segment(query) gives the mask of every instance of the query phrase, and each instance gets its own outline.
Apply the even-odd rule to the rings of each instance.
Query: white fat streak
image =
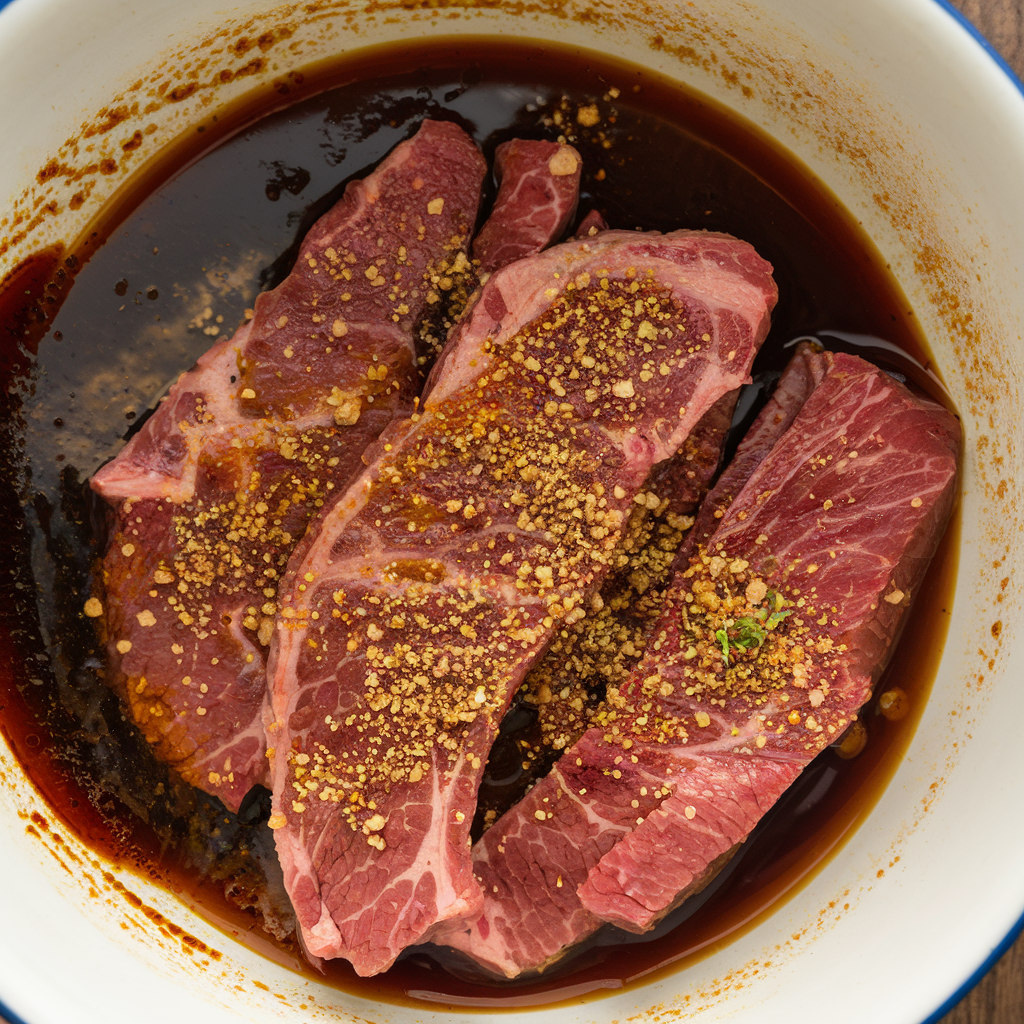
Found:
[[[248,721],[239,723],[229,740],[214,750],[207,752],[199,764],[203,771],[215,771],[223,774],[224,759],[246,738],[256,738],[258,742],[257,760],[262,760],[265,741],[262,705],[258,704],[253,710],[252,716]],[[231,621],[228,632],[241,648],[244,656],[252,653],[253,659],[242,672],[241,676],[263,671],[263,654],[253,643],[241,625],[246,601],[228,611]],[[240,763],[232,765],[232,770],[242,775],[243,770],[246,774],[252,769]],[[230,694],[232,687],[226,687],[216,699],[215,704]],[[231,787],[227,782],[224,788]]]
[[[209,409],[223,418],[227,408],[223,393],[236,359],[238,350],[248,336],[252,323],[241,326],[234,336],[214,345],[202,356],[195,367],[180,376],[150,420],[111,463],[101,469],[93,478],[93,487],[108,500],[123,498],[165,498],[176,503],[187,500],[194,492],[198,453],[198,441],[186,435],[189,451],[185,465],[178,476],[170,475],[157,469],[148,468],[145,459],[139,459],[138,454],[153,433],[169,432],[168,428],[177,429],[177,424],[167,424],[177,400],[185,392],[202,393]]]
[[[438,754],[435,750],[432,757],[435,765],[431,774],[431,820],[415,859],[402,875],[389,877],[389,889],[405,881],[411,882],[412,898],[402,912],[396,915],[390,935],[390,948],[395,956],[411,942],[405,923],[406,915],[420,880],[427,874],[432,874],[437,884],[435,924],[469,913],[478,904],[479,900],[469,900],[451,884],[457,865],[451,855],[451,845],[447,840],[448,831],[456,811],[457,783],[459,776],[466,768],[466,758],[463,752],[451,771],[445,771],[438,763]],[[422,939],[421,935],[411,939],[413,943]]]
[[[597,827],[603,831],[616,831],[625,833],[629,831],[628,826],[612,822],[597,812],[595,801],[585,799],[572,787],[567,784],[557,766],[552,770],[552,775],[557,774],[560,786],[569,798],[573,800],[581,810],[588,823]]]
[[[538,163],[519,176],[512,191],[508,194],[507,206],[512,209],[517,209],[517,202],[524,193],[529,197],[525,203],[531,207],[531,217],[528,224],[545,223],[550,219],[545,215],[551,210],[561,213],[565,206],[564,202],[552,185],[553,176],[549,166],[551,159],[561,153],[571,154],[577,160],[577,169],[581,164],[580,154],[571,147],[561,147],[549,156],[542,157]],[[547,204],[536,204],[536,195],[547,191],[551,198]]]
[[[290,581],[298,581],[306,574],[311,572],[318,578],[328,579],[341,578],[343,567],[351,570],[352,565],[365,566],[373,551],[367,552],[350,563],[346,561],[334,562],[331,556],[331,551],[337,538],[365,507],[380,469],[380,459],[365,469],[351,484],[345,493],[319,521],[320,530],[298,567],[289,565]],[[304,607],[286,584],[279,595],[282,601],[300,609]],[[279,619],[278,628],[279,637],[285,625]],[[375,544],[375,550],[384,550]],[[317,529],[315,522],[311,529]]]

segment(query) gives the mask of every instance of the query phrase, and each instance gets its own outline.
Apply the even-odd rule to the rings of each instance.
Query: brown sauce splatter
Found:
[[[281,94],[268,87],[244,105],[220,111],[129,185],[87,237],[29,258],[6,278],[0,297],[0,424],[5,442],[0,507],[12,538],[0,553],[0,722],[26,772],[62,819],[93,848],[160,881],[226,932],[277,962],[303,971],[275,868],[266,794],[254,793],[236,816],[178,781],[154,760],[106,684],[102,647],[83,611],[106,521],[87,479],[143,419],[169,382],[242,318],[257,292],[284,278],[306,230],[340,195],[348,178],[361,177],[425,116],[455,119],[483,144],[486,152],[513,135],[569,137],[585,161],[580,217],[596,206],[614,228],[727,230],[751,242],[775,265],[781,296],[773,327],[737,416],[733,445],[798,337],[815,336],[830,348],[856,351],[941,399],[943,392],[906,300],[856,223],[809,173],[754,129],[705,99],[634,66],[558,46],[466,39],[375,48],[292,77],[285,111]],[[809,767],[715,881],[646,937],[606,931],[542,978],[499,985],[449,974],[444,953],[415,950],[382,977],[360,980],[342,962],[327,965],[327,982],[374,1000],[493,1009],[556,1003],[672,971],[728,942],[815,870],[870,811],[894,771],[919,719],[945,638],[956,566],[956,530],[948,532],[878,694],[899,685],[910,711],[896,721],[869,705],[862,717],[867,744],[854,758],[830,749]],[[485,783],[492,803],[516,788],[515,758],[494,758]],[[519,708],[504,730],[531,728],[530,710]],[[396,575],[420,574],[427,566],[400,565]]]

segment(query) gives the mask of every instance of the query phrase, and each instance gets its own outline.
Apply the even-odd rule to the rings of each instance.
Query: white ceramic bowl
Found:
[[[1016,932],[1024,903],[1024,765],[1013,729],[1024,717],[1022,614],[1024,303],[1021,287],[1024,227],[1024,97],[1009,71],[937,0],[772,0],[694,5],[678,0],[545,0],[475,4],[461,0],[327,0],[272,9],[260,0],[88,0],[14,0],[0,15],[0,240],[0,278],[26,254],[52,241],[72,239],[125,178],[207,108],[326,55],[380,41],[454,33],[509,33],[584,45],[652,66],[716,98],[756,122],[809,165],[859,218],[891,265],[913,306],[964,421],[966,438],[962,548],[952,627],[932,696],[908,754],[883,797],[841,852],[801,891],[746,934],[689,969],[642,988],[556,1009],[510,1014],[515,1021],[802,1021],[825,1015],[832,1024],[914,1024],[935,1019]],[[30,1024],[122,1024],[143,1015],[152,1024],[293,1021],[475,1021],[478,1015],[377,1005],[316,985],[236,945],[166,892],[131,873],[104,864],[56,822],[0,740],[0,1013]],[[120,106],[144,108],[153,83],[201,84],[189,96],[91,137],[92,152],[72,153],[64,143]],[[115,174],[85,174],[81,208],[68,208],[73,189],[59,176],[41,184],[36,175],[53,158],[78,167],[109,156],[119,164]],[[271,31],[251,73],[214,88],[202,84],[253,60],[222,49],[240,31],[252,38]],[[188,952],[157,913],[222,954]],[[142,123],[156,125],[128,159],[120,147]],[[151,914],[129,905],[119,884],[135,893]],[[49,832],[30,825],[33,811],[50,819]],[[145,927],[127,927],[128,913]]]

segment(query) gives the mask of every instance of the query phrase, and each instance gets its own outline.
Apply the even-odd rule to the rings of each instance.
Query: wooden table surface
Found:
[[[1024,1024],[1024,935],[1022,935],[972,991],[941,1020],[938,1024]],[[1010,65],[1024,82],[1024,0],[951,0],[952,5],[962,12],[981,32]]]

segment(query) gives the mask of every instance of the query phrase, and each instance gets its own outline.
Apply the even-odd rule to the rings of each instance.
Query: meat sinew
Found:
[[[351,183],[342,198],[307,234],[294,270],[279,287],[258,297],[251,321],[214,347],[177,381],[162,404],[116,459],[96,473],[91,485],[114,506],[116,522],[104,561],[109,647],[120,672],[131,715],[161,758],[174,766],[187,781],[218,796],[234,810],[251,786],[267,777],[262,712],[266,686],[265,657],[272,630],[278,581],[310,517],[362,468],[361,453],[397,414],[408,415],[420,386],[413,332],[431,294],[430,276],[439,263],[463,259],[477,214],[485,164],[473,141],[455,125],[427,121],[365,180]]]
[[[709,539],[681,563],[645,656],[625,686],[612,694],[592,727],[531,793],[486,832],[474,851],[474,869],[485,893],[482,913],[466,922],[453,922],[434,936],[506,976],[542,969],[606,921],[638,933],[649,929],[680,901],[701,888],[810,760],[848,727],[876,681],[955,501],[960,432],[954,416],[933,401],[915,396],[895,380],[854,356],[821,354],[805,349],[738,457],[740,467],[718,494],[721,517]]]
[[[421,413],[383,433],[366,472],[311,529],[281,591],[281,610],[272,657],[272,708],[268,718],[277,847],[305,943],[314,956],[346,956],[363,976],[380,971],[441,921],[480,913],[482,895],[471,869],[469,834],[480,776],[501,717],[527,669],[559,627],[580,617],[587,594],[601,581],[635,495],[654,464],[674,452],[713,403],[745,380],[777,296],[768,265],[746,244],[719,234],[608,232],[516,262],[491,276],[435,366]]]

